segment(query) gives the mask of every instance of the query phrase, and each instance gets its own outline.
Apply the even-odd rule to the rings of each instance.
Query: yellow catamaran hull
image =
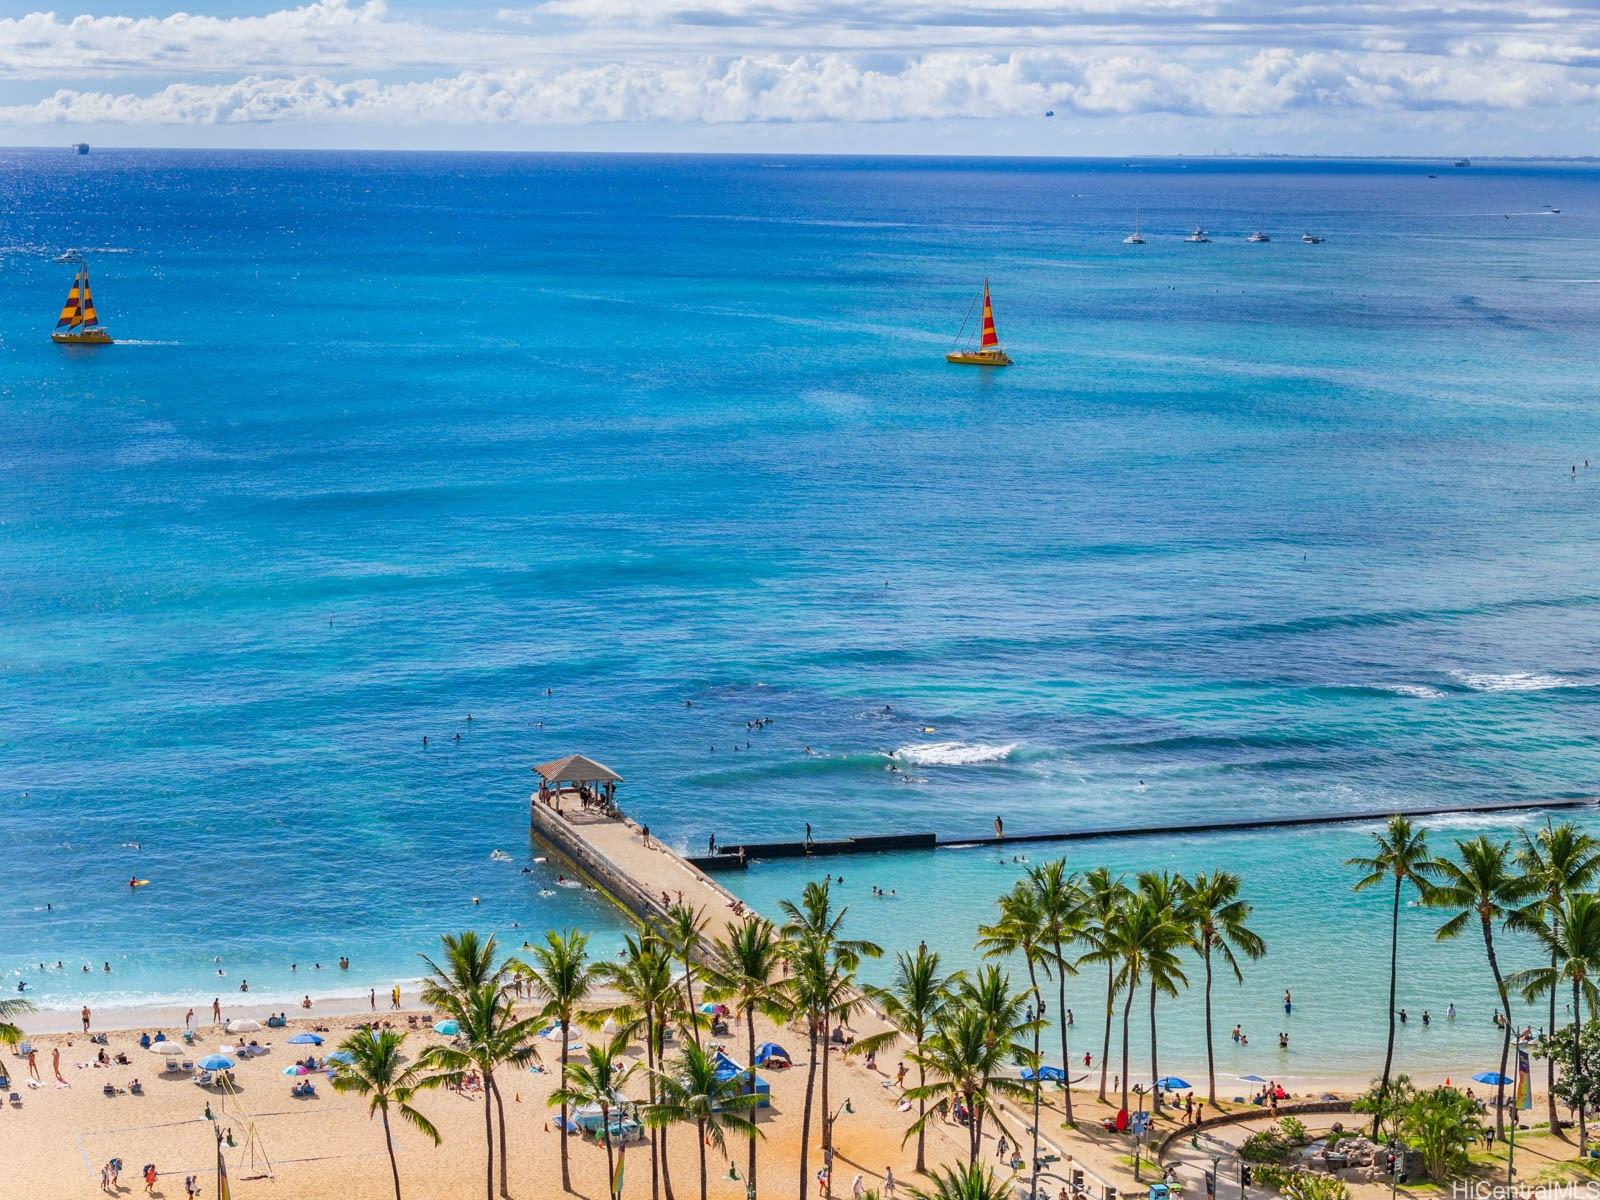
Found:
[[[106,332],[102,330],[94,330],[78,333],[51,333],[51,340],[57,344],[76,345],[106,345],[113,344],[113,338]]]
[[[946,362],[956,364],[1000,367],[1012,365],[1013,361],[1004,351],[976,351],[972,352],[954,352],[946,354]]]

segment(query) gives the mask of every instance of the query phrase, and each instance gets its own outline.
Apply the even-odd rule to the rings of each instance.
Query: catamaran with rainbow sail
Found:
[[[992,308],[988,280],[985,279],[981,295],[982,305],[981,330],[978,344],[975,349],[969,341],[965,348],[952,351],[946,355],[947,362],[957,364],[987,366],[1002,366],[1011,365],[1013,361],[1001,347],[997,334]],[[957,336],[958,345],[966,332],[971,313],[971,308]]]
[[[86,263],[81,263],[51,338],[57,344],[80,345],[111,345],[113,340],[108,331],[99,323],[92,298]]]

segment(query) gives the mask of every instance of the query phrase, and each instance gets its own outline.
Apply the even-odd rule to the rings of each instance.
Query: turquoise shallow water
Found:
[[[297,995],[308,986],[288,965],[351,956],[350,990],[414,973],[414,952],[457,925],[616,929],[598,904],[488,858],[497,846],[524,857],[529,763],[582,748],[624,773],[624,802],[671,841],[912,829],[982,833],[998,811],[1013,829],[1584,794],[1595,778],[1597,469],[1593,384],[1600,299],[1596,172],[1572,166],[1487,166],[1430,179],[1428,165],[1270,162],[1048,163],[181,153],[0,154],[0,845],[6,852],[0,978],[55,1004],[188,998],[247,976],[259,995]],[[71,272],[51,258],[87,246],[101,314],[125,343],[102,353],[63,352],[44,339]],[[946,367],[941,354],[985,274],[1018,367],[995,375]],[[1302,856],[1305,837],[1268,835],[1259,871]],[[1137,205],[1150,245],[1120,244]],[[1180,241],[1198,220],[1217,238],[1206,247]]]

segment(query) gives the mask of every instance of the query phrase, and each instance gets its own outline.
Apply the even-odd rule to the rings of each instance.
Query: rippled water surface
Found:
[[[1591,168],[1272,162],[1025,163],[481,156],[95,153],[0,155],[0,945],[0,980],[53,1003],[190,997],[248,976],[260,995],[338,988],[403,978],[438,931],[477,922],[515,941],[545,924],[581,924],[612,946],[616,922],[592,896],[557,889],[525,840],[530,763],[583,749],[622,772],[624,802],[671,842],[928,829],[946,833],[1137,824],[1586,794],[1596,778],[1600,500],[1596,406],[1600,179]],[[1358,909],[1300,902],[1300,864],[1344,855],[1348,839],[1296,832],[1226,846],[1265,896],[1278,941],[1334,936]],[[919,905],[885,931],[907,942],[924,925],[950,938],[1010,867],[969,875],[944,852],[900,867],[950,903]],[[72,271],[53,257],[87,247],[100,311],[121,345],[64,352],[46,339]],[[946,366],[941,357],[985,275],[1016,367],[992,373]],[[1106,849],[1122,865],[1211,857],[1176,841]],[[1138,205],[1149,245],[1120,244]],[[1199,221],[1213,243],[1180,240]]]

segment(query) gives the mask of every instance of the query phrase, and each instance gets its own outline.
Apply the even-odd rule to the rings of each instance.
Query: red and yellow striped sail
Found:
[[[88,292],[86,272],[86,268],[81,268],[75,276],[65,304],[58,319],[57,328],[68,327],[77,328],[85,323],[84,304]]]
[[[982,327],[980,343],[980,349],[986,350],[999,347],[999,343],[990,298],[989,286],[987,279],[984,285],[982,315]]]

